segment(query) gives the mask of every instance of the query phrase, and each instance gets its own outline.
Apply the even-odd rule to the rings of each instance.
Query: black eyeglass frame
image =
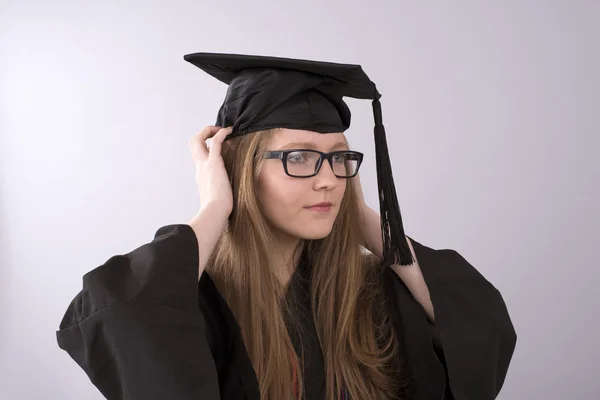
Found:
[[[309,178],[317,175],[322,167],[323,160],[327,159],[333,173],[334,169],[332,163],[332,159],[335,155],[351,153],[357,156],[357,164],[355,172],[350,176],[340,176],[334,173],[335,176],[339,178],[351,178],[356,176],[363,161],[363,153],[351,150],[342,150],[326,153],[312,149],[288,149],[290,150],[272,151],[267,151],[263,154],[265,159],[281,159],[285,173],[290,177],[301,178]],[[301,176],[289,174],[287,167],[287,159],[289,154],[296,152],[310,152],[317,153],[320,155],[316,165],[315,172],[311,175],[303,175]]]

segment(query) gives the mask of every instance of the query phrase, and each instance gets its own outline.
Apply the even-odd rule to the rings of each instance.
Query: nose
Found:
[[[323,188],[332,189],[336,187],[340,178],[337,178],[334,173],[329,162],[327,160],[323,160],[321,167],[319,171],[315,177],[314,186],[315,184],[315,189],[319,189]]]

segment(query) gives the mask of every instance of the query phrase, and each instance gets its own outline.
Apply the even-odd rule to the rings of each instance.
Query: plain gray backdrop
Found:
[[[149,241],[161,225],[188,222],[200,205],[187,141],[204,126],[213,124],[227,87],[183,60],[183,54],[202,51],[258,54],[361,64],[379,87],[397,190],[408,235],[433,248],[455,248],[503,293],[518,334],[517,348],[500,399],[600,399],[598,261],[600,167],[596,157],[600,124],[600,2],[596,1],[266,1],[10,1],[0,5],[0,313],[0,399],[101,399],[82,370],[56,344],[55,331],[70,301],[81,288],[81,276],[116,254],[123,254]],[[347,134],[353,147],[366,153],[361,178],[369,206],[378,207],[370,101],[349,100],[354,122]]]

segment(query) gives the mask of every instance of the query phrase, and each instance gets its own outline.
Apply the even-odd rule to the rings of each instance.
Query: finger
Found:
[[[207,126],[198,133],[192,137],[189,142],[190,149],[192,156],[195,161],[200,160],[205,160],[208,156],[209,152],[206,143],[207,138],[214,135],[221,127]]]
[[[211,142],[211,148],[209,154],[209,158],[218,157],[222,156],[221,155],[222,144],[226,137],[232,133],[232,127],[222,128],[212,139]]]
[[[204,160],[208,157],[208,150],[199,137],[199,134],[196,134],[189,142],[190,152],[194,162]]]
[[[216,126],[206,126],[199,134],[202,140],[205,141],[210,138],[212,137],[222,129],[222,127]]]

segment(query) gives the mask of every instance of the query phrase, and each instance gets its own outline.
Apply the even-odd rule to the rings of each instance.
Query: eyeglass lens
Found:
[[[290,175],[299,176],[309,176],[315,174],[320,156],[320,153],[309,151],[295,151],[288,154],[287,161],[287,170]],[[332,157],[332,166],[334,174],[339,177],[347,177],[355,174],[359,163],[359,157],[355,153],[349,152],[337,152]]]

